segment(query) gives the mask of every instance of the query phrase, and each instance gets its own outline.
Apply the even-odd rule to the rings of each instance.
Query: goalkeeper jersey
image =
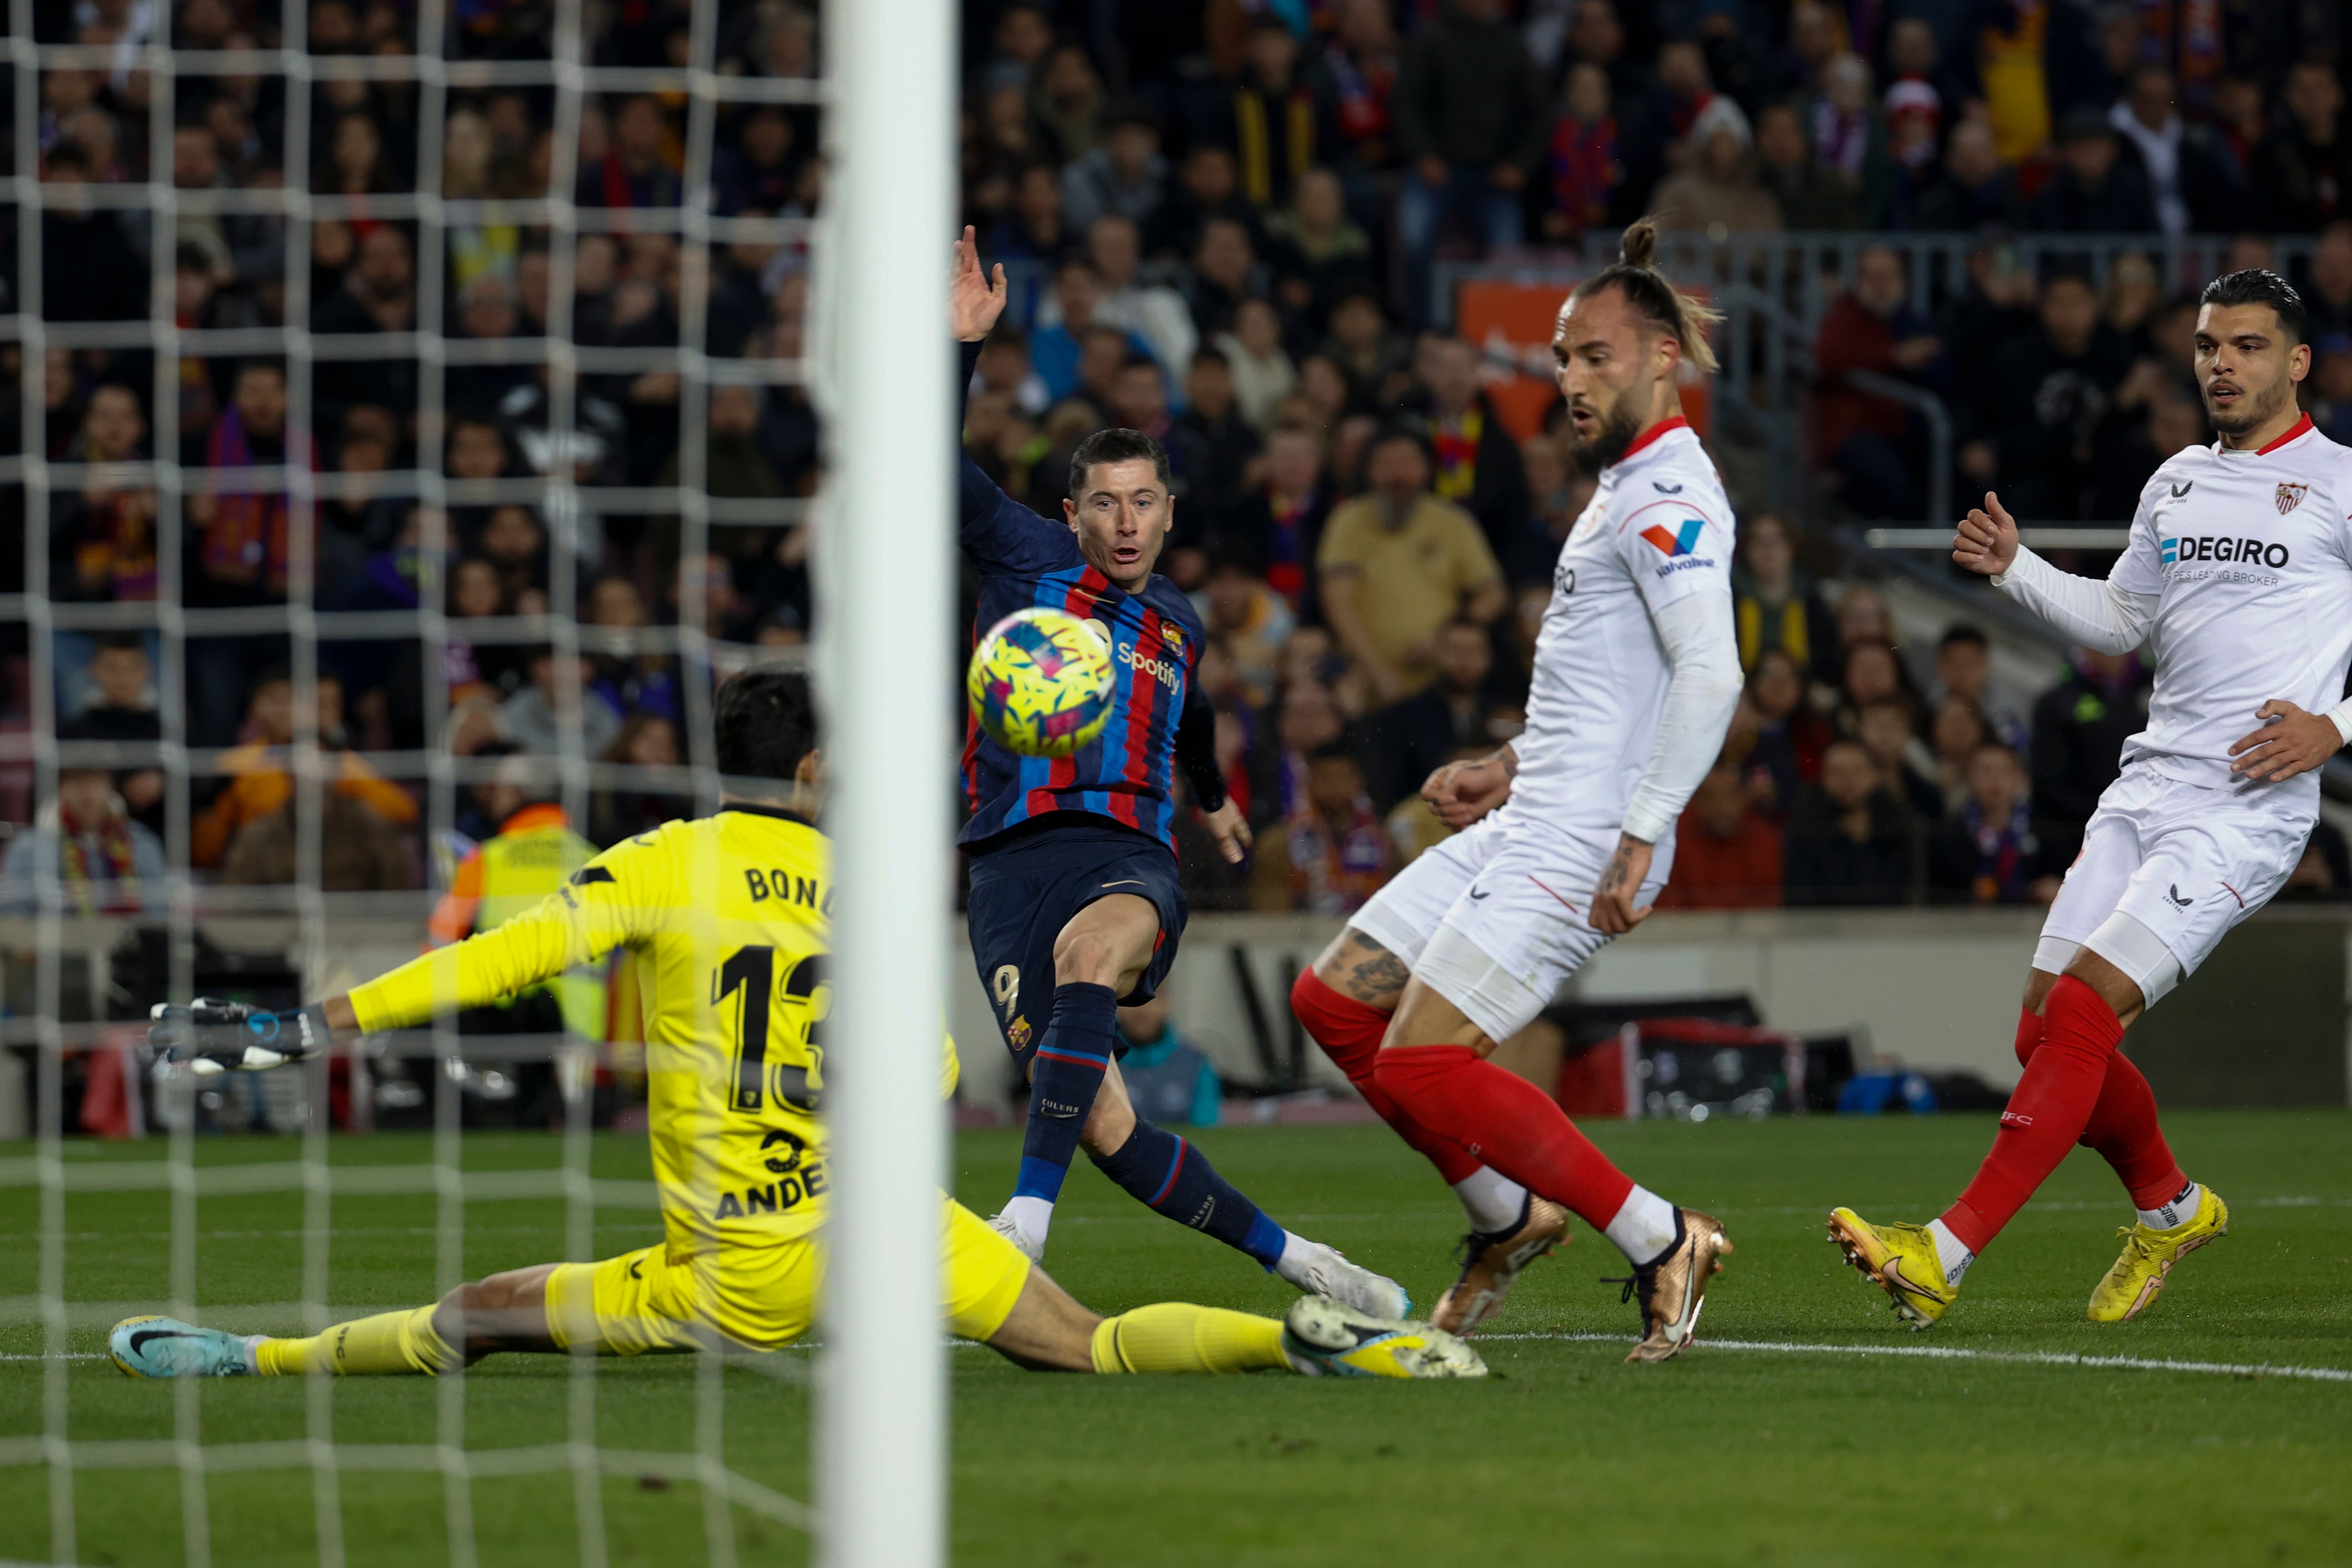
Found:
[[[806,1236],[822,1222],[829,1176],[820,1106],[831,996],[825,967],[833,894],[827,839],[804,819],[779,810],[737,805],[707,819],[675,821],[600,853],[537,905],[462,942],[433,951],[351,992],[360,1028],[373,1031],[421,1025],[440,1012],[486,1004],[622,947],[633,953],[642,1000],[652,1149],[668,1244],[674,1251],[786,1241]],[[956,1061],[950,1041],[943,1070],[943,1092],[952,1091]]]

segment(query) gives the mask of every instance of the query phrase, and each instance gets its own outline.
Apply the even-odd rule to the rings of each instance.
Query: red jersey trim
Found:
[[[2312,419],[2307,413],[2301,417],[2296,424],[2267,444],[2256,450],[2254,455],[2266,455],[2298,438],[2315,428]]]
[[[1672,430],[1691,428],[1687,420],[1682,414],[1677,413],[1652,426],[1638,436],[1626,450],[1620,462],[1630,458],[1654,444]]]

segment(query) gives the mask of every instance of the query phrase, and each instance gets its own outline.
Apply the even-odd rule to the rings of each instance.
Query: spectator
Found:
[[[1797,232],[1845,231],[1862,226],[1858,196],[1843,176],[1815,162],[1808,146],[1802,116],[1796,104],[1767,104],[1757,116],[1755,132],[1759,186],[1776,204],[1781,225]]]
[[[2104,114],[2086,105],[2069,111],[2060,123],[2058,141],[2060,168],[2026,205],[2024,225],[2034,232],[2066,234],[2155,233],[2159,225],[2146,173],[2137,161],[2123,159],[2116,133]]]
[[[990,240],[989,248],[1010,258],[1028,258],[1054,263],[1076,248],[1076,237],[1066,216],[1061,175],[1050,165],[1040,162],[1024,165],[1015,178],[1012,208],[1007,220],[996,227]]]
[[[1969,702],[1983,718],[1992,738],[2022,755],[2031,735],[2023,717],[2000,704],[1991,690],[1992,660],[1990,641],[1978,626],[1963,622],[1948,626],[1938,641],[1935,664],[1935,698],[1958,697]]]
[[[633,579],[612,574],[597,580],[585,595],[582,617],[583,627],[596,627],[603,634],[589,643],[602,650],[589,656],[588,679],[614,710],[627,716],[649,712],[677,725],[681,716],[681,694],[676,671],[646,633],[652,622],[645,599]]]
[[[492,508],[479,541],[480,553],[498,571],[503,601],[518,614],[544,613],[548,568],[546,535],[534,512],[521,505],[507,505]]]
[[[1066,259],[1056,267],[1055,294],[1051,310],[1040,310],[1040,326],[1031,339],[1030,359],[1050,401],[1057,402],[1079,391],[1083,340],[1087,332],[1111,324],[1101,317],[1102,280],[1093,262],[1079,256]],[[1122,349],[1148,354],[1150,347],[1141,338],[1122,329],[1112,328]]]
[[[585,680],[577,660],[543,645],[531,651],[527,660],[528,683],[500,705],[505,732],[527,751],[551,755],[568,755],[575,743],[581,755],[594,757],[608,747],[623,725],[622,716],[605,695]],[[578,721],[569,719],[567,709],[576,700]]]
[[[1871,246],[1856,260],[1853,285],[1826,312],[1815,341],[1814,438],[1817,462],[1837,474],[1849,506],[1867,519],[1921,517],[1926,504],[1914,476],[1916,455],[1910,412],[1894,399],[1853,384],[1849,378],[1858,372],[1912,382],[1941,382],[1943,346],[1924,317],[1909,305],[1903,262],[1889,246]]]
[[[1025,94],[1034,83],[1042,64],[1053,46],[1054,35],[1047,6],[1036,0],[1013,0],[1000,11],[991,34],[991,53],[982,66],[978,80],[984,91],[1013,86]]]
[[[2347,207],[2347,186],[2352,184],[2352,148],[2342,132],[2343,89],[2335,70],[2324,62],[2305,58],[2288,69],[2282,97],[2289,116],[2254,151],[2252,181],[2252,207],[2262,228],[2281,233],[2315,233],[2340,217],[2352,216],[2352,207]]]
[[[626,838],[656,829],[683,814],[690,799],[690,792],[664,787],[635,775],[625,785],[598,790],[591,803],[591,831],[597,841],[609,847]],[[677,768],[684,763],[676,727],[668,718],[651,712],[632,713],[596,757],[600,763],[642,768]]]
[[[1811,675],[1822,668],[1839,643],[1832,621],[1810,577],[1796,568],[1794,549],[1786,521],[1775,512],[1752,515],[1740,530],[1738,563],[1734,574],[1734,610],[1742,668],[1753,671],[1764,651],[1776,648],[1787,653],[1800,674]]]
[[[1114,115],[1100,145],[1086,150],[1064,169],[1062,176],[1062,208],[1065,220],[1076,232],[1090,233],[1098,219],[1115,214],[1138,225],[1150,218],[1163,200],[1168,167],[1160,152],[1160,134],[1157,124],[1147,112],[1129,107]]]
[[[1870,68],[1852,53],[1840,53],[1822,63],[1819,77],[1820,94],[1811,105],[1809,118],[1815,163],[1837,177],[1853,195],[1866,225],[1874,226],[1882,223],[1888,200],[1891,172],[1886,129],[1872,99]]]
[[[754,106],[740,121],[734,139],[715,150],[712,169],[713,190],[720,216],[778,213],[792,202],[798,178],[793,123],[780,106]]]
[[[1872,704],[1884,701],[1908,702],[1907,680],[1900,662],[1891,645],[1882,641],[1864,639],[1846,643],[1843,651],[1838,686],[1839,701],[1836,717],[1840,733],[1852,737],[1857,732],[1861,709]]]
[[[1516,246],[1523,235],[1521,201],[1526,182],[1541,157],[1550,121],[1544,91],[1520,38],[1503,14],[1501,0],[1457,0],[1408,41],[1391,101],[1397,148],[1408,164],[1396,211],[1403,294],[1408,316],[1418,323],[1431,311],[1430,267],[1446,219],[1458,214],[1468,221],[1487,247]]]
[[[152,633],[113,632],[98,641],[87,672],[95,695],[75,716],[61,718],[58,733],[60,740],[101,742],[121,745],[152,745],[162,740],[161,720],[150,688],[153,664],[149,650]],[[158,835],[165,831],[165,776],[159,767],[152,765],[118,767],[111,771],[112,786],[134,818]]]
[[[1785,649],[1766,647],[1749,670],[1747,688],[1727,738],[1726,755],[1742,768],[1748,786],[1761,810],[1774,821],[1786,820],[1799,800],[1802,788],[1819,776],[1822,755],[1835,732],[1805,705],[1805,686],[1801,673]]]
[[[1288,814],[1280,836],[1268,835],[1269,852],[1260,852],[1257,872],[1260,906],[1292,909],[1332,917],[1354,914],[1386,881],[1392,871],[1393,851],[1367,790],[1361,767],[1346,746],[1331,742],[1315,750],[1307,759],[1305,793]]]
[[[2147,726],[2148,696],[2147,674],[2137,654],[2115,655],[2077,648],[2072,674],[2038,698],[2032,713],[2032,799],[2049,830],[2053,852],[2070,861],[2101,793],[2118,776],[2124,742]]]
[[[323,335],[360,336],[414,331],[416,327],[414,256],[410,240],[402,229],[388,224],[374,228],[357,243],[356,261],[339,288],[320,302],[312,313],[311,330]],[[413,416],[417,406],[418,368],[414,358],[384,357],[342,361],[323,354],[314,380],[313,420],[318,428],[339,428],[347,410],[357,403],[385,407],[404,422]]]
[[[1734,909],[1779,907],[1782,902],[1783,849],[1781,831],[1758,811],[1735,764],[1719,759],[1701,782],[1678,821],[1673,875],[1656,901],[1661,909]]]
[[[255,685],[248,707],[248,739],[220,758],[219,768],[227,781],[191,828],[190,860],[197,867],[219,866],[248,829],[270,816],[289,815],[295,791],[287,755],[297,736],[297,705],[292,679],[282,666],[264,672]],[[331,781],[322,799],[349,800],[363,816],[393,828],[409,828],[419,817],[415,800],[407,791],[385,779],[346,745],[341,683],[324,674],[316,678],[313,732]],[[259,864],[280,865],[291,862],[266,845],[256,850]],[[359,863],[362,870],[382,863],[374,845]],[[290,871],[284,876],[248,875],[246,882],[293,881]]]
[[[1322,441],[1315,431],[1296,425],[1276,427],[1268,437],[1262,479],[1237,508],[1234,527],[1263,565],[1267,584],[1302,618],[1317,619],[1319,601],[1316,592],[1316,569],[1323,528],[1334,504],[1324,475]]]
[[[1925,183],[1909,203],[1908,211],[1895,213],[1894,227],[1925,233],[1974,232],[2009,219],[2019,204],[2012,178],[2000,162],[1993,131],[1982,120],[1970,119],[1955,126],[1948,139],[1940,179]]]
[[[1212,549],[1204,587],[1193,598],[1211,638],[1232,666],[1240,695],[1254,706],[1262,706],[1273,699],[1281,649],[1297,623],[1288,604],[1258,573],[1252,559],[1230,545]]]
[[[47,319],[62,322],[125,321],[144,318],[147,308],[147,271],[127,242],[121,221],[114,210],[82,204],[72,197],[93,180],[87,156],[73,142],[61,142],[44,157],[39,176],[44,183],[62,187],[58,194],[68,199],[45,208],[41,216],[42,312]]]
[[[1689,140],[1693,150],[1684,168],[1657,185],[1651,202],[1664,224],[1675,229],[1703,233],[1780,232],[1784,223],[1777,202],[1759,180],[1755,165],[1750,128],[1737,104],[1728,98],[1715,98],[1692,125]]]
[[[1549,148],[1550,204],[1542,220],[1543,237],[1553,242],[1570,242],[1611,225],[1617,192],[1626,182],[1628,172],[1620,159],[1619,129],[1612,107],[1608,76],[1597,64],[1580,62],[1570,68],[1565,82],[1562,106],[1552,125]]]
[[[1501,695],[1493,687],[1494,647],[1487,628],[1467,620],[1444,626],[1435,638],[1435,679],[1421,692],[1377,713],[1367,721],[1369,747],[1378,775],[1373,780],[1377,794],[1391,803],[1412,796],[1440,764],[1467,746],[1491,749],[1510,737],[1496,723]]]
[[[1465,508],[1477,522],[1497,558],[1512,554],[1528,526],[1530,499],[1517,443],[1479,382],[1479,350],[1462,338],[1427,333],[1416,344],[1412,369],[1418,385],[1403,405],[1424,416],[1435,455],[1434,495]]]
[[[1350,172],[1359,176],[1390,166],[1393,160],[1392,93],[1401,70],[1400,49],[1389,0],[1339,0],[1336,24],[1321,61],[1335,101],[1336,122]]]
[[[1261,786],[1253,780],[1252,805],[1258,823],[1276,822],[1307,809],[1309,760],[1316,753],[1342,741],[1347,736],[1346,716],[1335,693],[1323,678],[1330,660],[1315,656],[1318,640],[1327,654],[1329,648],[1315,628],[1302,628],[1286,643],[1281,702],[1276,715],[1276,745],[1267,748],[1262,766],[1268,776]],[[1275,876],[1277,883],[1286,883],[1286,866]],[[1275,835],[1261,832],[1261,838],[1272,842]]]
[[[2026,519],[2078,517],[2093,472],[2095,439],[2129,364],[2128,350],[2098,319],[2097,298],[2086,279],[2063,273],[2043,286],[2038,333],[2006,349],[1977,392],[1970,421],[1977,435],[1960,447],[1958,465],[1969,487],[2000,489],[2011,515]]]
[[[1176,422],[1176,439],[1186,448],[1189,485],[1186,502],[1198,512],[1191,527],[1207,534],[1225,531],[1236,509],[1243,505],[1255,468],[1259,465],[1264,444],[1260,434],[1239,413],[1231,363],[1221,350],[1212,347],[1196,351],[1187,386],[1187,408]]]
[[[1306,170],[1294,183],[1291,204],[1267,220],[1268,258],[1284,307],[1314,320],[1327,319],[1345,289],[1371,290],[1371,244],[1364,230],[1347,215],[1339,177],[1327,168]]]
[[[2024,774],[2015,752],[1996,741],[1979,746],[1969,765],[1967,795],[1954,814],[1929,838],[1927,881],[1931,902],[1984,904],[2033,902],[2047,904],[2055,895],[2065,863],[2049,857],[2034,831],[2028,814]]]
[[[1930,759],[1941,804],[1930,816],[1941,817],[1954,811],[1966,796],[1968,768],[1978,748],[1995,737],[1973,701],[1956,695],[1940,698],[1932,710],[1928,732]]]
[[[1940,784],[1915,764],[1912,753],[1924,750],[1916,737],[1913,710],[1908,703],[1895,697],[1884,697],[1861,705],[1856,714],[1855,737],[1871,758],[1880,788],[1906,804],[1919,820],[1932,823],[1945,816],[1945,796]]]
[[[1786,840],[1785,899],[1790,905],[1882,905],[1905,903],[1912,883],[1912,834],[1907,812],[1900,801],[1878,785],[1876,771],[1859,743],[1838,739],[1823,750],[1820,781],[1809,788],[1790,821]]]
[[[1211,1061],[1181,1038],[1172,1019],[1170,1000],[1164,989],[1141,1005],[1119,1009],[1118,1028],[1126,1050],[1119,1059],[1121,1076],[1137,1114],[1159,1124],[1182,1124],[1213,1127],[1220,1119],[1223,1082]]]
[[[1103,86],[1084,47],[1066,44],[1053,50],[1046,59],[1031,99],[1031,110],[1058,161],[1066,164],[1088,157],[1105,137]],[[1127,111],[1125,128],[1132,132],[1138,124],[1150,131],[1150,149],[1156,158],[1158,127],[1138,111]],[[1113,116],[1107,140],[1116,143],[1121,129],[1120,117]],[[1113,162],[1124,174],[1129,166],[1125,159],[1115,154]],[[1126,215],[1140,219],[1144,213],[1132,211]],[[1095,213],[1081,221],[1090,223]]]
[[[2006,13],[1990,12],[1978,37],[1976,65],[1999,161],[2005,168],[2015,168],[2042,153],[2051,139],[2052,109],[2044,56],[2051,15],[2040,8],[2011,8]]]
[[[2352,336],[2336,333],[2319,338],[2313,344],[2314,366],[2308,383],[2313,392],[2307,411],[2321,432],[2340,444],[2352,435]]]
[[[185,498],[192,569],[184,576],[185,602],[199,607],[235,607],[284,602],[289,571],[288,498],[280,484],[222,475],[210,477]],[[275,361],[254,360],[239,366],[232,399],[208,432],[184,442],[182,464],[197,469],[238,470],[283,465],[289,455],[285,370]],[[264,665],[286,658],[286,638],[267,632],[192,638],[187,645],[191,737],[198,745],[226,745],[237,727],[237,700]]]
[[[2183,181],[2184,127],[2179,115],[2174,112],[2174,80],[2168,68],[2153,62],[2138,66],[2132,73],[2127,94],[2113,102],[2107,116],[2110,126],[2136,149],[2148,183],[2158,227],[2174,239],[2189,232],[2190,217]]]
[[[1174,260],[1189,257],[1198,247],[1205,225],[1213,218],[1229,218],[1255,235],[1260,213],[1241,192],[1234,155],[1229,147],[1211,141],[1193,147],[1179,171],[1176,187],[1143,223],[1144,247],[1154,257]]]
[[[169,906],[169,870],[162,840],[148,827],[132,818],[106,768],[59,768],[55,794],[41,805],[30,828],[13,834],[0,861],[0,914],[37,914],[48,900],[66,916],[133,914],[163,915]]]
[[[1265,429],[1276,405],[1291,394],[1297,384],[1297,373],[1281,343],[1279,318],[1271,305],[1261,299],[1244,300],[1235,310],[1231,329],[1217,335],[1214,342],[1225,358],[1234,381],[1236,402],[1244,418],[1254,426]]]
[[[85,479],[79,495],[58,497],[52,503],[48,591],[53,601],[132,603],[154,601],[159,580],[156,491],[150,486],[122,483],[100,469]],[[146,423],[137,394],[128,387],[109,383],[92,391],[69,457],[93,465],[130,463],[145,456]],[[88,632],[60,630],[50,633],[60,717],[71,718],[84,704],[83,680],[98,645]]]
[[[2321,231],[2311,257],[2308,286],[2303,292],[2307,312],[2307,336],[2312,342],[2334,334],[2352,334],[2352,220],[2336,219]]]
[[[1349,382],[1349,402],[1358,406],[1384,408],[1411,392],[1409,377],[1414,355],[1405,340],[1389,329],[1387,312],[1370,288],[1350,288],[1332,307],[1328,320],[1330,331],[1318,352],[1340,369]]]
[[[1241,77],[1219,104],[1223,123],[1209,126],[1203,140],[1225,143],[1235,150],[1242,194],[1255,207],[1271,208],[1288,200],[1300,176],[1321,162],[1339,137],[1328,110],[1298,68],[1298,41],[1280,16],[1265,12],[1249,26]]]
[[[1521,465],[1528,481],[1531,516],[1505,566],[1514,584],[1549,583],[1556,568],[1561,548],[1595,494],[1597,484],[1592,476],[1572,463],[1556,434],[1545,433],[1531,436],[1520,444]]]
[[[1256,258],[1245,226],[1231,219],[1216,218],[1203,225],[1201,240],[1192,256],[1190,308],[1193,323],[1202,338],[1211,338],[1230,329],[1239,304],[1259,296]]]
[[[1892,645],[1895,640],[1891,610],[1885,596],[1874,583],[1863,581],[1845,583],[1834,607],[1833,615],[1837,634],[1838,654],[1829,667],[1832,670],[1843,664],[1843,649],[1859,641],[1874,641]]]
[[[517,338],[520,319],[518,290],[512,280],[494,273],[485,273],[464,286],[459,294],[460,322],[466,340],[488,344],[510,343]],[[488,412],[498,409],[509,392],[534,381],[534,367],[518,361],[469,360],[449,369],[446,382],[446,402],[451,408]]]
[[[611,147],[593,162],[583,157],[575,199],[583,207],[620,209],[673,208],[680,205],[681,183],[665,151],[670,133],[661,105],[653,96],[641,94],[625,99],[614,116]]]
[[[1183,297],[1173,287],[1144,281],[1139,275],[1140,251],[1138,225],[1125,216],[1112,215],[1097,219],[1088,229],[1088,253],[1104,289],[1094,313],[1094,322],[1123,329],[1140,340],[1167,373],[1181,380],[1186,374],[1200,337]]]
[[[1324,613],[1349,655],[1361,666],[1381,701],[1392,703],[1419,691],[1434,678],[1434,636],[1441,627],[1462,615],[1485,625],[1502,611],[1505,597],[1498,565],[1473,517],[1429,493],[1431,461],[1419,435],[1394,427],[1377,439],[1370,453],[1370,494],[1340,506],[1331,515],[1316,557]]]

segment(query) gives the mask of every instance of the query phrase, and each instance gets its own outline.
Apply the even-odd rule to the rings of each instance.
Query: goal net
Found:
[[[530,810],[561,857],[718,805],[710,691],[732,669],[808,658],[810,549],[823,379],[803,344],[832,329],[818,202],[845,160],[818,157],[837,21],[793,0],[593,5],[580,0],[10,0],[11,206],[0,342],[20,404],[0,466],[0,817],[14,823],[1,898],[0,1138],[7,1278],[0,1282],[0,1560],[236,1563],[261,1534],[297,1561],[608,1561],[621,1544],[711,1561],[805,1549],[810,1357],[793,1353],[488,1366],[387,1399],[378,1380],[303,1379],[257,1403],[257,1385],[187,1380],[128,1399],[102,1350],[111,1322],[152,1312],[250,1333],[304,1334],[530,1261],[608,1257],[661,1236],[644,1141],[644,1059],[626,970],[581,972],[524,1005],[359,1042],[291,1070],[195,1081],[144,1047],[146,1008],[211,993],[281,1008],[330,994],[496,917],[518,887],[488,885],[481,848]],[[926,12],[951,49],[951,12],[887,0],[876,12]],[[839,634],[833,660],[871,652]]]

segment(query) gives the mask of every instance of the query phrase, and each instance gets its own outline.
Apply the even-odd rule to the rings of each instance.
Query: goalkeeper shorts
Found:
[[[603,1354],[632,1355],[648,1352],[742,1348],[774,1351],[803,1338],[813,1325],[824,1264],[821,1235],[770,1246],[726,1248],[686,1254],[659,1244],[591,1264],[560,1264],[546,1280],[545,1301],[551,1337],[564,1348],[591,1345]],[[944,1202],[943,1309],[950,1333],[983,1342],[994,1334],[1010,1314],[1033,1266],[1014,1247],[961,1205]]]

